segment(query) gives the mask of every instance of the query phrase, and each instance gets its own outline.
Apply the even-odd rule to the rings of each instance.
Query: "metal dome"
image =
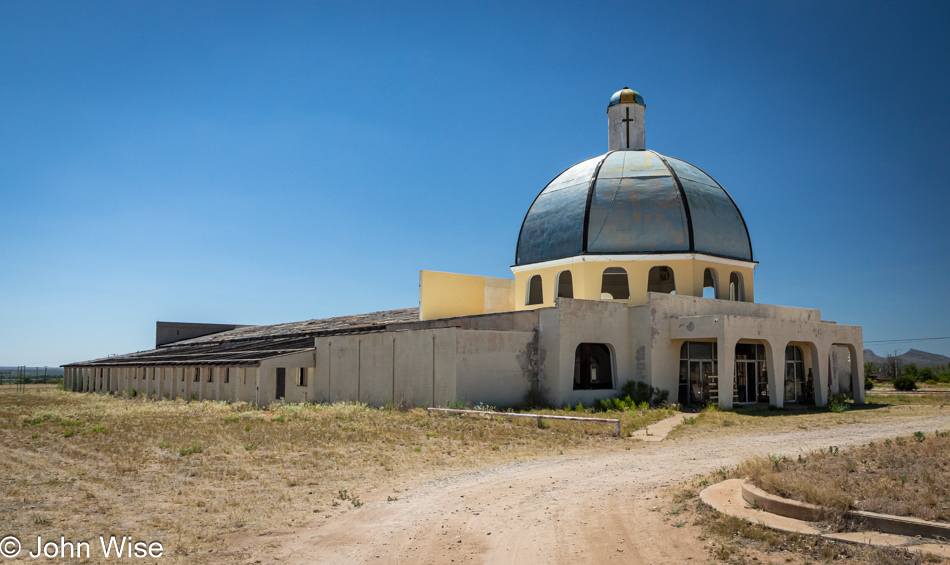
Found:
[[[610,153],[577,163],[559,175],[541,191],[526,214],[519,236],[515,264],[523,265],[587,254],[601,255],[618,254],[686,253],[694,252],[746,261],[753,261],[751,242],[743,217],[731,197],[716,181],[696,167],[684,161],[649,151],[611,151]]]
[[[625,87],[612,95],[608,104],[608,108],[621,103],[636,103],[645,106],[645,103],[640,93],[631,89]]]

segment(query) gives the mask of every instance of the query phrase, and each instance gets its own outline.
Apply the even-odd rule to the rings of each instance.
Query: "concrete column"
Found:
[[[830,356],[831,346],[823,343],[817,344],[813,343],[809,343],[807,349],[811,364],[805,367],[805,373],[804,377],[807,383],[808,369],[812,369],[812,373],[815,398],[815,405],[820,407],[827,406],[828,400],[829,380],[834,369]]]
[[[767,343],[767,355],[766,362],[768,373],[768,385],[769,389],[770,405],[780,408],[784,407],[784,384],[785,362],[785,349],[788,344],[783,341],[776,342],[771,341]]]
[[[223,378],[224,371],[222,367],[214,367],[212,370],[217,373],[214,378],[215,384],[215,401],[221,401],[220,395],[221,381]]]
[[[852,383],[853,399],[855,404],[865,404],[865,395],[864,384],[865,378],[863,360],[863,350],[852,344],[848,344],[851,356],[851,365]]]
[[[727,334],[724,338],[717,338],[717,347],[718,353],[717,357],[719,392],[719,406],[723,409],[731,409],[733,406],[733,393],[735,386],[735,348],[738,340],[732,337]]]

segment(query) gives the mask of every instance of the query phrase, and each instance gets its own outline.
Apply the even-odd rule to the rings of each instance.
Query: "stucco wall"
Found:
[[[441,328],[320,337],[315,340],[316,358],[314,399],[325,401],[359,401],[378,406],[393,402],[413,405],[432,404],[445,405],[456,397],[455,352],[455,328]]]
[[[420,319],[425,320],[510,311],[514,310],[514,280],[422,270],[420,274],[419,289],[420,311]]]
[[[521,405],[532,387],[537,372],[538,356],[536,349],[536,333],[532,331],[489,331],[459,330],[456,334],[457,399],[472,403],[480,402],[501,407]]]

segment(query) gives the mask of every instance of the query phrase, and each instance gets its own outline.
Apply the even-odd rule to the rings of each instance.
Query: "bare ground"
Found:
[[[532,563],[605,562],[649,564],[713,562],[699,527],[681,521],[660,507],[671,495],[666,488],[759,454],[780,453],[789,456],[831,446],[845,447],[895,436],[950,428],[950,414],[908,416],[896,421],[774,433],[748,430],[717,437],[680,437],[657,443],[629,442],[629,451],[599,453],[594,450],[503,465],[438,480],[401,481],[365,494],[363,507],[315,517],[307,522],[263,532],[240,532],[224,536],[229,552],[214,558],[223,562],[272,563]]]

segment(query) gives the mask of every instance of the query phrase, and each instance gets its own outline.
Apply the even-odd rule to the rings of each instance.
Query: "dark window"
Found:
[[[530,277],[528,285],[528,294],[526,302],[526,305],[534,305],[543,303],[542,280],[540,275],[534,275]]]
[[[208,367],[208,377],[207,382],[213,382],[214,367]]]
[[[627,272],[622,268],[616,267],[606,268],[603,274],[602,279],[601,299],[626,300],[630,298],[629,286]]]
[[[676,290],[674,272],[670,267],[664,266],[652,267],[648,275],[648,292],[652,292],[668,294],[674,294]]]
[[[194,373],[193,382],[200,382],[200,367],[195,367]]]
[[[275,395],[277,399],[283,399],[285,396],[286,376],[286,372],[285,368],[277,368],[276,371],[276,395]]]
[[[582,343],[576,348],[574,374],[574,390],[601,389],[613,389],[612,372],[612,361],[609,347],[605,344],[589,343]]]
[[[573,298],[573,288],[572,273],[569,271],[563,271],[558,274],[557,283],[557,296],[565,298]]]
[[[308,368],[299,368],[297,378],[297,386],[307,386],[307,376]]]
[[[225,370],[224,379],[224,383],[227,384],[230,382],[230,368],[226,366]]]

